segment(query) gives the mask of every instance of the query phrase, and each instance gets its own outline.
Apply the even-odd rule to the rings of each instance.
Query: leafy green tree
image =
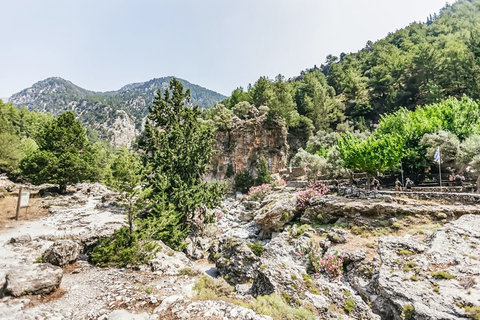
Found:
[[[298,125],[298,119],[299,115],[297,111],[297,107],[292,95],[293,91],[290,83],[284,80],[284,78],[282,75],[278,75],[275,80],[271,86],[271,93],[268,99],[265,103],[269,110],[268,115],[269,119],[273,120],[278,118],[282,118],[284,120],[287,127],[290,127]]]
[[[477,182],[477,192],[480,192],[480,174],[478,174],[480,171],[480,134],[473,134],[463,141],[460,145],[460,152],[458,158],[458,163],[464,167],[470,166],[472,168],[476,171],[478,175]]]
[[[433,160],[434,155],[438,147],[440,148],[441,156],[441,163],[452,163],[456,161],[460,150],[460,142],[458,138],[452,133],[445,131],[441,130],[437,133],[431,134],[425,134],[421,140],[420,144],[427,147],[426,157]]]
[[[257,161],[256,170],[257,168],[257,178],[255,182],[256,185],[260,185],[266,183],[270,183],[271,181],[271,173],[269,169],[268,163],[265,157],[261,156]]]
[[[264,77],[260,77],[257,81],[251,88],[249,91],[250,96],[252,97],[252,101],[254,105],[258,107],[263,106],[267,106],[269,100],[270,101],[274,94],[272,84],[268,78]]]
[[[233,91],[231,96],[224,101],[223,104],[228,108],[226,109],[231,109],[236,105],[241,102],[247,102],[250,104],[254,103],[253,102],[252,97],[251,97],[249,92],[245,92],[243,88],[239,87]]]
[[[109,175],[111,175],[110,169],[111,170],[110,166],[115,159],[114,150],[112,146],[106,141],[102,140],[97,140],[91,147],[91,157],[90,162],[92,169],[92,173],[91,180],[96,182],[105,181]]]
[[[323,130],[319,130],[315,135],[310,137],[307,143],[306,151],[313,154],[319,152],[321,153],[319,154],[324,156],[328,153],[329,149],[337,144],[338,133],[334,132],[328,133]]]
[[[18,169],[19,162],[21,158],[23,158],[24,154],[20,148],[21,142],[20,138],[16,135],[8,133],[0,133],[0,151],[1,149],[0,158],[0,171],[4,172],[8,172],[15,173]]]
[[[401,136],[393,134],[388,134],[380,136],[376,136],[372,135],[362,141],[349,133],[341,136],[338,140],[338,149],[342,162],[342,166],[353,171],[365,172],[372,176],[378,173],[387,171],[395,167],[401,160],[404,155],[404,141]]]
[[[471,165],[470,164],[470,163],[475,156],[480,155],[480,134],[473,134],[463,141],[460,145],[460,152],[458,157],[459,163],[465,166]]]
[[[233,113],[241,119],[245,119],[244,120],[253,118],[255,114],[255,107],[248,102],[247,101],[243,101],[238,103],[232,108]]]
[[[134,219],[138,212],[138,208],[135,200],[140,194],[142,179],[142,167],[140,159],[138,155],[128,150],[123,146],[119,151],[117,156],[113,161],[110,167],[111,173],[110,179],[106,183],[117,191],[120,192],[123,199],[127,205],[127,217],[129,228],[130,236],[132,236],[134,224]]]
[[[84,130],[80,122],[75,120],[75,114],[69,111],[62,114],[56,119],[49,122],[40,132],[38,142],[39,149],[34,152],[22,160],[20,166],[23,174],[27,176],[34,184],[49,183],[54,183],[59,184],[60,193],[65,193],[67,185],[79,182],[90,178],[92,173],[90,147]]]
[[[319,175],[326,173],[327,169],[327,160],[323,157],[322,157],[317,154],[312,154],[300,148],[291,161],[293,165],[303,168],[307,177],[309,181],[313,181],[317,180]]]
[[[211,208],[219,203],[220,197],[225,187],[217,182],[213,183],[203,182],[202,175],[206,173],[213,154],[214,137],[212,128],[201,124],[198,120],[200,113],[198,106],[189,107],[190,91],[183,92],[183,84],[174,78],[170,81],[169,90],[165,90],[162,98],[161,92],[157,92],[153,105],[149,108],[150,113],[145,126],[145,131],[139,144],[143,154],[142,158],[146,173],[146,187],[150,190],[145,199],[151,204],[150,215],[161,228],[153,236],[163,241],[169,246],[180,248],[184,246],[183,240],[198,213],[205,215],[205,208]]]
[[[296,101],[299,113],[311,119],[316,130],[327,130],[335,127],[336,124],[341,122],[346,118],[343,112],[344,106],[339,100],[334,97],[334,89],[327,84],[324,75],[318,70],[305,75],[299,85],[296,95]]]
[[[233,124],[232,119],[233,114],[232,110],[227,109],[223,104],[217,104],[213,109],[213,120],[216,127],[220,130],[229,130],[231,129]]]

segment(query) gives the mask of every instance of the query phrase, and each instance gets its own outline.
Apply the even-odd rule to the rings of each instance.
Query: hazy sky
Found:
[[[280,73],[287,77],[297,76],[300,71],[324,63],[326,55],[355,52],[364,47],[368,40],[374,41],[415,21],[425,22],[428,15],[439,11],[445,4],[444,0],[212,0],[6,0],[1,3],[0,36],[3,46],[0,51],[0,97],[6,97],[50,76],[59,76],[89,90],[98,91],[116,90],[128,83],[145,81],[158,77],[173,75],[226,95],[237,87],[252,84],[261,76],[273,78]]]

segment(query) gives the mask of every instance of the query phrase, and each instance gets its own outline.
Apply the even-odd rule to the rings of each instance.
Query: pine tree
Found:
[[[59,184],[60,193],[64,193],[68,184],[76,183],[91,177],[92,173],[92,158],[91,149],[84,130],[80,122],[75,120],[75,115],[71,110],[60,115],[58,118],[51,121],[40,131],[38,142],[39,149],[28,156],[21,161],[21,167],[22,171],[34,184],[49,183],[54,183]]]
[[[147,120],[144,134],[139,143],[140,147],[143,151],[143,161],[146,172],[147,187],[149,192],[146,198],[151,204],[150,215],[161,228],[156,230],[156,236],[170,246],[180,248],[183,244],[183,240],[187,234],[194,218],[204,214],[206,208],[211,208],[219,203],[220,197],[224,190],[224,186],[218,183],[208,183],[202,181],[202,175],[206,173],[213,154],[213,145],[214,139],[212,127],[199,123],[200,112],[197,106],[189,106],[190,98],[190,91],[183,92],[183,85],[177,79],[173,78],[163,96],[159,90],[152,105],[149,109],[150,113]]]

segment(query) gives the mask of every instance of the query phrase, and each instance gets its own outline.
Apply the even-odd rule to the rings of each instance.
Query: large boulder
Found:
[[[25,244],[31,242],[32,240],[31,236],[28,234],[24,234],[16,236],[15,236],[10,239],[9,242],[11,244]]]
[[[9,271],[6,276],[6,293],[17,297],[20,296],[30,294],[48,294],[59,287],[63,276],[63,271],[61,268],[48,264],[43,263],[38,264],[19,266],[14,269]]]
[[[296,212],[296,194],[281,193],[279,194],[274,194],[263,202],[265,204],[256,213],[254,221],[262,227],[262,230],[268,233],[281,231],[286,223],[290,222],[293,219]]]
[[[476,215],[464,215],[457,220],[446,225],[435,233],[425,244],[420,244],[408,237],[386,237],[380,239],[378,252],[382,263],[374,282],[376,293],[375,299],[372,299],[373,307],[386,318],[400,320],[406,311],[411,315],[411,319],[463,319],[469,316],[465,307],[470,306],[478,306],[480,295],[480,285],[478,279],[480,268],[480,216]]]
[[[229,283],[234,285],[238,284],[242,284],[253,280],[256,271],[260,266],[260,260],[243,240],[230,238],[224,238],[219,241],[218,247],[212,249],[212,256],[215,261],[216,267],[220,275],[226,279]]]
[[[164,244],[160,242],[159,243],[162,248],[159,252],[156,253],[154,258],[148,261],[151,271],[157,274],[166,275],[178,275],[179,271],[186,268],[192,268],[193,265],[189,258],[182,252],[178,252],[171,249]]]
[[[80,252],[80,247],[78,243],[74,241],[70,240],[57,240],[54,244],[45,251],[43,258],[43,262],[52,264],[58,266],[63,266],[67,265],[76,261]]]

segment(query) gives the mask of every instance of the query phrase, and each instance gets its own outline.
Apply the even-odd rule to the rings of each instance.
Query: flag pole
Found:
[[[441,169],[441,153],[439,148],[439,175],[440,187],[440,191],[442,191],[442,184]]]

